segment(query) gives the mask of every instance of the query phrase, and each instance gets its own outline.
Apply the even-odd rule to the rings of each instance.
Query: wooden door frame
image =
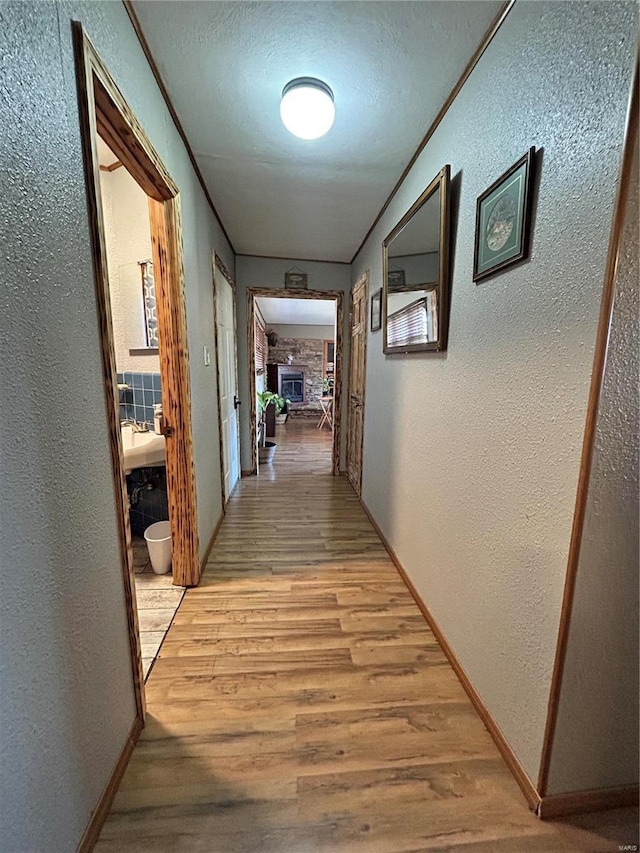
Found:
[[[336,301],[336,346],[334,376],[334,411],[332,473],[337,476],[340,472],[341,427],[342,379],[343,344],[343,291],[335,291],[262,288],[247,288],[248,305],[247,319],[250,415],[251,454],[251,473],[256,475],[258,468],[257,441],[257,415],[255,369],[255,339],[254,335],[255,319],[255,297],[276,298],[288,298],[331,301]]]
[[[357,288],[364,285],[365,297],[364,339],[363,346],[364,374],[364,385],[362,397],[362,429],[360,439],[360,475],[358,485],[351,483],[359,498],[362,491],[362,469],[364,437],[364,416],[365,408],[367,351],[369,314],[369,281],[370,277],[369,270],[366,270],[353,285],[350,294],[350,307],[349,342],[350,346],[349,383],[351,382],[351,362],[353,358],[353,348],[352,343],[353,325],[352,321],[353,313],[353,295]],[[349,445],[351,408],[350,403],[351,388],[349,388],[349,403],[347,407],[347,461],[346,470],[348,478],[350,445]]]
[[[234,338],[235,349],[234,358],[235,381],[236,389],[238,393],[238,370],[237,347],[238,338],[237,331],[237,289],[235,280],[218,255],[214,252],[212,270],[214,313],[214,332],[217,374],[217,398],[219,438],[221,491],[223,514],[226,514],[226,506],[236,487],[241,475],[240,454],[240,431],[239,416],[236,417],[237,445],[238,455],[238,478],[228,497],[225,497],[224,472],[223,426],[222,409],[220,358],[220,345],[218,331],[217,288],[215,277],[217,270],[225,279],[232,289]]]
[[[168,431],[166,438],[166,465],[173,552],[173,583],[185,586],[197,585],[200,578],[195,485],[191,425],[191,410],[179,191],[79,21],[72,24],[81,137],[83,150],[105,394],[105,399],[122,570],[137,717],[143,725],[145,712],[141,650],[137,614],[127,490],[121,436],[116,367],[97,145],[98,134],[102,137],[148,196],[155,280],[157,292],[160,362],[164,416]]]

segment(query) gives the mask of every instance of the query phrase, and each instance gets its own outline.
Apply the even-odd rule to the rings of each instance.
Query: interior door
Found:
[[[351,328],[350,352],[349,391],[347,461],[347,476],[359,497],[361,493],[364,415],[367,327],[367,288],[368,276],[366,273],[355,285],[351,294],[350,324]]]
[[[218,350],[217,354],[218,364],[220,416],[222,431],[222,452],[224,495],[225,503],[233,491],[239,476],[239,459],[237,405],[237,353],[234,314],[234,290],[217,268],[215,274],[217,338]]]

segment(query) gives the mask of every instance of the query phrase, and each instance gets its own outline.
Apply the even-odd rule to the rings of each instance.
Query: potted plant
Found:
[[[333,396],[334,380],[333,376],[325,376],[322,380],[322,388],[323,396]]]
[[[281,413],[283,409],[290,401],[286,400],[276,393],[266,390],[257,394],[257,399],[259,415],[259,462],[265,464],[271,463],[273,459],[277,447],[276,442],[266,441],[266,410],[272,403],[275,407],[276,416]]]
[[[276,410],[275,408],[276,416],[276,424],[281,425],[285,424],[288,418],[289,414],[289,410],[290,400],[279,397],[279,401],[275,402]]]

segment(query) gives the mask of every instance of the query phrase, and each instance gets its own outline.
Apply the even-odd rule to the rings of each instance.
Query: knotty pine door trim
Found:
[[[350,340],[349,353],[350,357],[349,376],[349,393],[347,409],[348,424],[347,429],[347,456],[346,473],[356,494],[360,497],[362,492],[363,459],[364,439],[364,419],[366,388],[367,347],[368,337],[369,313],[369,285],[370,273],[367,269],[353,286],[350,296],[350,307],[349,328]],[[363,343],[360,354],[363,385],[360,403],[361,415],[361,428],[357,448],[351,447],[353,409],[352,402],[353,389],[351,385],[357,366],[354,361],[355,357],[353,345],[353,329],[354,295],[358,296],[361,290],[364,290],[364,313],[362,339]],[[350,465],[354,453],[359,454],[359,473],[357,482],[352,481],[350,475]]]
[[[178,189],[80,23],[75,20],[72,25],[80,123],[103,368],[103,377],[123,582],[137,719],[144,726],[145,709],[141,650],[135,591],[131,537],[120,423],[115,355],[97,146],[97,135],[102,137],[148,196],[158,305],[158,322],[160,334],[160,361],[165,419],[172,431],[166,438],[168,492],[173,551],[173,580],[176,585],[195,586],[200,579],[195,486],[191,429],[191,412],[180,209]]]

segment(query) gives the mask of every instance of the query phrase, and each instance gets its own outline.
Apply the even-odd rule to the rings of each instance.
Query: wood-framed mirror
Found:
[[[445,350],[447,345],[450,279],[449,249],[450,233],[450,166],[446,164],[383,242],[383,300],[384,354],[390,354]]]

